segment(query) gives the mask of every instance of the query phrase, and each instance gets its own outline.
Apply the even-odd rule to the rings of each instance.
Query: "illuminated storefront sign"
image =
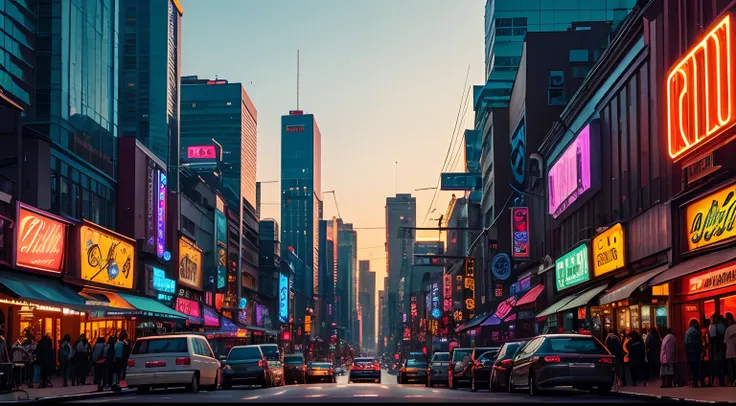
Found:
[[[730,286],[736,285],[736,262],[731,262],[720,266],[713,270],[708,271],[690,277],[685,280],[683,284],[683,288],[688,290],[684,293],[690,294],[699,293]]]
[[[623,268],[625,265],[625,254],[624,233],[623,226],[618,223],[601,233],[593,239],[593,244],[594,276],[598,277],[604,274]]]
[[[279,277],[279,318],[280,322],[285,323],[288,321],[289,317],[288,311],[289,299],[289,279],[285,274],[280,274]]]
[[[156,244],[155,241],[155,227],[156,229],[155,220],[156,217],[155,213],[156,199],[154,176],[155,171],[153,167],[149,165],[148,169],[147,180],[147,196],[146,207],[147,211],[146,226],[146,248],[154,253]]]
[[[432,318],[436,319],[440,317],[442,312],[440,302],[440,290],[438,282],[433,282],[431,289],[431,314]]]
[[[515,259],[530,259],[529,236],[529,210],[525,207],[515,207],[511,209],[512,214],[511,218],[512,242],[512,257]]]
[[[692,250],[710,245],[736,236],[736,231],[734,227],[736,220],[736,184],[732,184],[688,205],[686,209],[686,219],[689,232],[688,237],[688,250]]]
[[[452,310],[452,275],[443,275],[443,310],[447,312]]]
[[[30,207],[18,202],[15,262],[17,266],[60,274],[64,267],[67,229],[68,225],[59,218],[51,214]]]
[[[589,268],[588,249],[587,243],[583,243],[557,259],[555,265],[557,291],[559,291],[590,280]]]
[[[216,149],[214,145],[208,145],[206,146],[189,146],[187,149],[187,159],[217,159],[217,154]]]
[[[184,237],[181,237],[179,243],[179,283],[197,290],[202,290],[202,274],[201,269],[202,261],[202,252],[194,243]]]
[[[205,327],[218,327],[220,326],[220,322],[219,315],[214,310],[207,307],[205,307],[204,310],[204,323]]]
[[[121,288],[132,289],[134,285],[135,269],[135,248],[134,241],[92,223],[85,222],[79,229],[80,247],[80,276],[83,280]]]
[[[148,265],[146,265],[146,271],[148,275],[147,295],[156,297],[160,301],[169,304],[173,301],[173,297],[176,292],[176,281],[172,279],[167,278],[164,270]]]
[[[731,15],[726,15],[710,29],[700,42],[693,46],[688,54],[684,56],[669,71],[666,84],[667,104],[667,136],[670,157],[676,160],[693,150],[715,138],[734,124],[734,105],[732,39]]]
[[[215,210],[215,240],[217,276],[217,290],[225,288],[227,281],[227,221],[223,212],[219,210]],[[219,196],[217,199],[219,206],[220,201]]]
[[[591,148],[590,125],[586,125],[583,129],[549,169],[548,180],[549,213],[556,218],[578,199],[578,197],[591,188]]]
[[[159,171],[158,184],[157,214],[156,235],[156,252],[159,257],[163,257],[165,250],[165,228],[166,206],[167,184],[167,176],[161,171]]]
[[[200,303],[198,302],[180,297],[176,297],[176,310],[194,319],[197,321],[202,318]]]
[[[410,306],[412,320],[418,316],[417,301],[417,297],[413,295],[412,295],[410,299]]]
[[[494,315],[500,319],[500,320],[504,320],[509,314],[513,308],[516,302],[516,297],[511,297],[501,303],[500,303]]]

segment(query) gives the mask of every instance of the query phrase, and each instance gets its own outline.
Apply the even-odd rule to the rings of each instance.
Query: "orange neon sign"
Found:
[[[734,124],[736,118],[733,112],[734,104],[732,45],[732,34],[731,15],[722,18],[669,72],[667,79],[667,132],[670,158],[678,159],[688,152],[714,138]]]
[[[54,219],[51,214],[43,214],[39,211],[32,210],[20,205],[18,209],[18,219],[16,253],[16,264],[23,267],[60,274],[64,264],[67,224]]]

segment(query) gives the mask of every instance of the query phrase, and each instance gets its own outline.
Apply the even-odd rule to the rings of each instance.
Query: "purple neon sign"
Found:
[[[559,159],[550,169],[548,175],[549,213],[556,218],[578,199],[578,197],[591,188],[591,164],[590,125],[587,125],[578,135],[562,154]]]
[[[166,202],[167,180],[167,176],[161,171],[159,171],[158,188],[157,226],[156,235],[157,250],[157,254],[160,258],[164,255],[165,247],[165,212]]]

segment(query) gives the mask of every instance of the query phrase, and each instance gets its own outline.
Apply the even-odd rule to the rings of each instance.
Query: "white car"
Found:
[[[198,392],[201,387],[210,390],[216,390],[220,381],[220,363],[216,358],[207,340],[202,335],[182,334],[145,337],[137,339],[134,345],[127,365],[126,380],[129,388],[137,388],[139,393],[144,393],[153,387],[168,387],[185,386],[190,392]]]

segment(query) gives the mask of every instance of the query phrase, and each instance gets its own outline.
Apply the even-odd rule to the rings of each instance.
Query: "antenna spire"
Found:
[[[297,83],[296,102],[297,102],[296,109],[299,110],[299,64],[299,49],[297,49]]]

